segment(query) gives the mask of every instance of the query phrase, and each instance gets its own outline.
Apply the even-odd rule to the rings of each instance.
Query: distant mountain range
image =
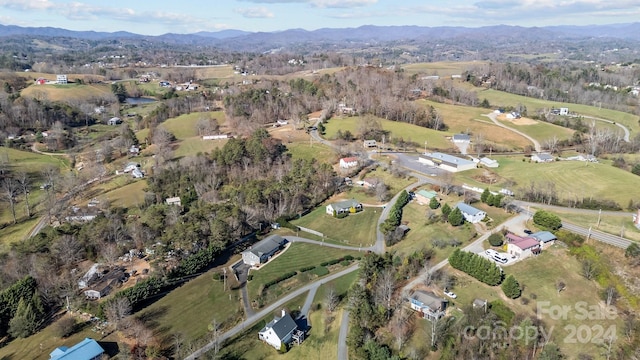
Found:
[[[141,39],[174,43],[218,46],[226,48],[267,49],[300,44],[319,43],[327,44],[336,43],[345,44],[350,42],[361,43],[381,43],[395,41],[410,41],[428,38],[432,40],[461,39],[490,39],[507,40],[511,39],[526,40],[555,39],[559,40],[605,38],[640,41],[640,23],[624,24],[573,26],[524,27],[503,25],[473,28],[463,27],[384,26],[367,25],[356,28],[326,28],[310,31],[302,29],[293,29],[276,32],[249,32],[238,30],[226,30],[215,32],[201,32],[190,34],[174,34],[170,33],[157,36],[141,35],[123,31],[113,32],[78,31],[49,27],[23,27],[11,25],[0,25],[0,37],[15,36],[64,37],[91,40],[120,39]]]

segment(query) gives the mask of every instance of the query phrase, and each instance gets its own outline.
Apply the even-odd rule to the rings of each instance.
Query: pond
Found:
[[[151,98],[140,97],[136,98],[131,97],[127,97],[125,101],[128,104],[136,105],[141,104],[145,104],[155,102],[158,100]]]

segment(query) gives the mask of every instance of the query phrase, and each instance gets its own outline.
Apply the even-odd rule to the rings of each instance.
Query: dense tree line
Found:
[[[498,266],[493,262],[479,255],[456,248],[449,258],[449,264],[456,269],[460,270],[481,281],[491,286],[499,285],[502,281],[503,276]]]

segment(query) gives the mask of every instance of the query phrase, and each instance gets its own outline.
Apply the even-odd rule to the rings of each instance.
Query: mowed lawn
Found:
[[[214,319],[226,330],[242,320],[242,311],[239,290],[230,290],[230,284],[227,282],[227,290],[224,292],[224,283],[213,278],[214,271],[209,271],[186,283],[180,287],[172,291],[140,312],[136,316],[142,318],[147,318],[156,323],[161,334],[168,339],[174,334],[181,333],[188,339],[193,340],[201,338],[208,333],[208,326]]]
[[[314,159],[322,163],[334,164],[338,162],[338,155],[328,146],[321,143],[315,143],[311,144],[308,142],[299,142],[285,143],[289,153],[291,154],[292,159],[301,159],[310,160]]]
[[[553,212],[564,220],[577,225],[607,233],[619,236],[623,231],[625,238],[640,242],[640,230],[634,226],[631,214],[624,216],[615,216],[603,214],[600,216],[596,213],[590,214],[586,214],[580,213],[578,214],[554,209]],[[598,226],[598,218],[600,218],[600,222]],[[620,204],[624,207],[627,204]]]
[[[224,120],[224,113],[220,110],[215,112],[195,112],[188,114],[181,115],[177,117],[169,119],[159,125],[173,134],[178,140],[182,140],[196,136],[197,136],[197,123],[202,120],[215,119],[220,126]]]
[[[362,252],[337,249],[314,244],[300,243],[292,243],[282,254],[257,270],[251,270],[252,280],[248,282],[247,288],[251,299],[255,299],[260,287],[266,283],[288,272],[297,271],[302,268],[310,266],[319,266],[323,262],[340,258],[350,254],[355,257],[364,255]],[[312,281],[314,276],[313,271],[303,273],[311,275]],[[302,285],[302,281],[298,281],[297,285]],[[269,289],[277,287],[279,285],[274,285]],[[293,289],[287,289],[288,292]],[[341,267],[339,264],[335,266]]]
[[[566,319],[553,318],[546,313],[540,314],[546,331],[552,330],[552,341],[561,347],[562,353],[575,355],[581,353],[593,354],[601,350],[597,344],[577,342],[573,344],[563,341],[570,334],[564,327],[570,325],[580,326],[585,324],[591,331],[593,326],[600,325],[606,330],[610,325],[616,325],[620,332],[623,327],[621,320],[581,320],[577,317],[576,304],[583,302],[589,306],[597,306],[600,310],[600,290],[595,282],[587,280],[580,275],[581,264],[577,259],[569,254],[567,250],[558,245],[554,245],[539,256],[521,261],[511,266],[504,267],[505,275],[513,274],[524,289],[523,293],[521,298],[513,300],[506,298],[499,287],[490,287],[476,280],[461,272],[447,268],[457,277],[457,285],[452,289],[458,296],[457,300],[452,300],[455,306],[460,307],[472,303],[475,298],[484,299],[489,301],[500,300],[516,313],[531,317],[536,317],[538,305],[547,309],[551,306],[565,306],[571,309]],[[563,281],[566,285],[566,289],[558,293],[555,286],[558,281]]]
[[[516,106],[519,104],[526,106],[529,113],[533,114],[536,110],[545,108],[548,109],[553,108],[568,107],[570,112],[575,112],[581,115],[586,115],[609,120],[622,124],[629,128],[632,132],[640,130],[640,124],[638,124],[638,116],[629,113],[586,105],[565,103],[544,100],[522,96],[496,90],[476,88],[479,99],[487,98],[493,107],[504,106]]]
[[[144,203],[145,190],[147,187],[147,182],[145,179],[141,179],[122,186],[107,192],[100,196],[98,198],[109,200],[112,206],[117,206],[126,208],[138,206]]]
[[[69,162],[66,156],[46,155],[4,147],[0,149],[0,161],[7,163],[10,171],[17,172],[24,171],[32,174],[39,179],[41,177],[38,172],[46,166],[52,165],[62,170],[65,169],[69,169]]]
[[[640,186],[640,177],[625,171],[603,163],[588,163],[576,161],[566,161],[547,163],[535,163],[523,162],[521,157],[506,157],[500,159],[500,167],[492,170],[502,177],[501,182],[493,185],[497,188],[503,185],[504,179],[511,179],[516,182],[515,191],[519,188],[526,188],[533,181],[539,184],[550,182],[554,184],[560,199],[579,199],[592,197],[596,199],[611,199],[623,207],[627,205],[630,198],[635,196],[636,200],[640,197],[637,190]]]
[[[447,223],[440,222],[428,224],[426,215],[428,211],[441,215],[441,209],[430,210],[428,205],[419,205],[417,202],[413,201],[403,208],[403,213],[402,222],[406,224],[410,229],[403,240],[387,249],[390,251],[397,251],[399,255],[409,255],[417,251],[433,248],[435,252],[431,262],[433,265],[445,259],[456,249],[450,245],[442,249],[433,247],[433,240],[447,240],[456,239],[462,243],[461,247],[466,246],[476,232],[472,225],[466,224],[455,228]],[[449,203],[450,206],[455,206],[455,203]]]
[[[292,224],[314,230],[323,233],[327,241],[345,245],[369,247],[375,243],[376,237],[377,222],[379,218],[381,209],[373,207],[365,207],[363,211],[353,214],[341,219],[336,218],[331,215],[327,214],[325,206],[320,206],[308,214],[298,219],[291,221]],[[300,231],[299,236],[304,237],[305,233]]]
[[[430,148],[449,148],[454,145],[445,137],[453,135],[451,133],[438,131],[406,123],[387,120],[383,119],[379,119],[383,129],[390,132],[390,138],[401,138],[405,141],[411,141],[417,143],[420,147],[424,146],[426,140]],[[325,138],[331,140],[336,139],[336,135],[339,129],[343,132],[347,131],[351,132],[354,136],[358,136],[358,123],[362,119],[359,117],[336,117],[329,120],[325,125]],[[387,144],[391,140],[387,139]]]

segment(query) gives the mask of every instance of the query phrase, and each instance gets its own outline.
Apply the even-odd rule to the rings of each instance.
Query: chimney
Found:
[[[281,310],[281,316],[284,317],[286,316],[286,312],[284,308]]]

